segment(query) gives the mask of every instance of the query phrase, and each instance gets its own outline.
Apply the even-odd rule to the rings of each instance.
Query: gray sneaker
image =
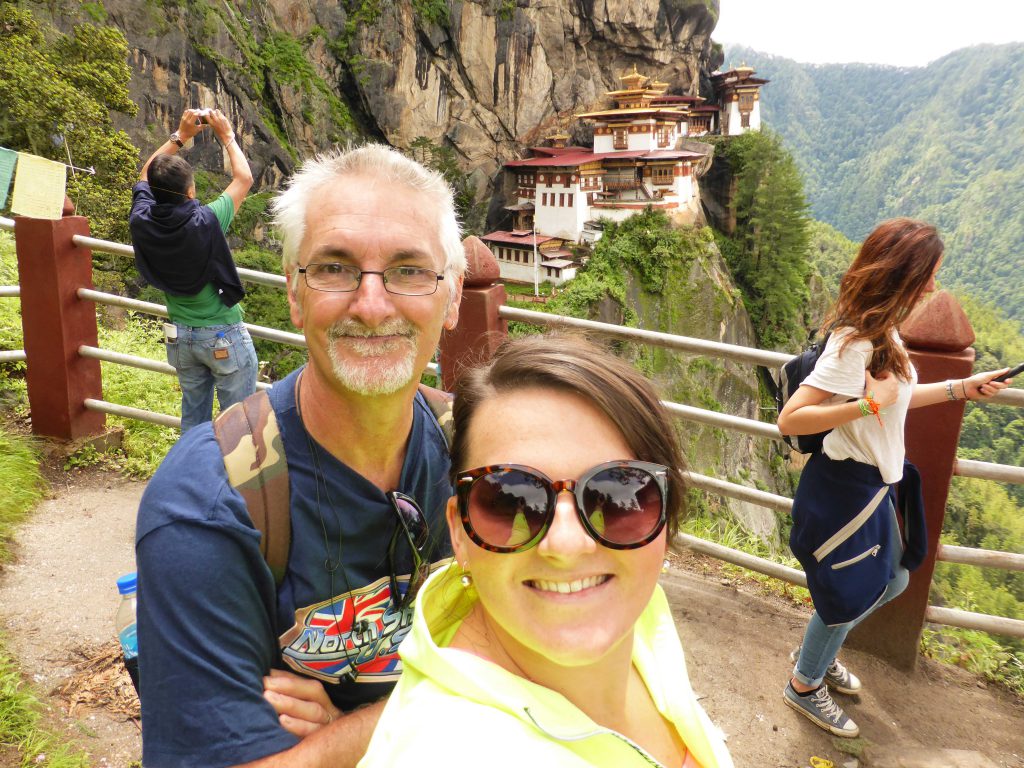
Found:
[[[850,695],[860,693],[863,687],[859,678],[848,670],[838,659],[834,659],[825,674],[824,681],[833,691]],[[798,646],[790,655],[790,661],[796,665],[802,647]]]
[[[847,716],[843,710],[830,696],[827,685],[823,684],[813,693],[807,696],[800,696],[793,688],[791,684],[787,684],[784,693],[784,700],[786,704],[809,719],[816,725],[837,736],[849,738],[853,738],[859,735],[859,728],[854,721]]]

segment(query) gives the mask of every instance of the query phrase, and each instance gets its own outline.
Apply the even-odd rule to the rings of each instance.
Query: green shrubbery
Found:
[[[89,216],[94,235],[122,241],[127,240],[127,213],[130,203],[130,189],[136,178],[138,151],[125,133],[114,129],[110,114],[111,110],[133,117],[138,110],[127,94],[131,72],[127,64],[128,46],[123,34],[114,27],[80,23],[67,36],[40,24],[30,12],[12,3],[0,3],[0,138],[0,145],[66,163],[69,152],[76,167],[95,167],[97,174],[73,173],[68,178],[68,195],[75,203],[80,214]]]

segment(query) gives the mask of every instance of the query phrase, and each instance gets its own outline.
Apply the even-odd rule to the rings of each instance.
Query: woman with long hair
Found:
[[[955,400],[987,399],[1008,385],[992,380],[1007,370],[982,373],[960,380],[921,384],[897,330],[922,297],[935,289],[935,276],[943,259],[943,244],[934,226],[902,217],[881,223],[866,239],[841,282],[838,300],[822,326],[832,332],[815,368],[789,400],[777,420],[784,435],[816,434],[831,429],[820,453],[813,454],[803,470],[794,500],[790,547],[805,569],[815,609],[800,646],[790,657],[796,664],[784,694],[785,702],[820,727],[844,738],[858,736],[859,727],[830,696],[829,688],[847,694],[858,693],[863,684],[835,657],[851,629],[906,588],[911,570],[923,560],[925,541],[919,477],[913,466],[905,462],[904,426],[908,409]],[[905,522],[901,529],[897,517],[895,485],[901,485],[898,506]]]
[[[689,685],[683,653],[665,596],[658,584],[670,532],[676,531],[683,508],[682,460],[674,428],[650,385],[631,365],[593,345],[574,338],[534,336],[506,342],[489,363],[465,374],[455,389],[452,479],[457,494],[449,501],[447,516],[455,557],[450,566],[434,573],[419,592],[412,629],[402,643],[403,674],[384,711],[361,768],[404,765],[570,766],[729,768],[732,764],[720,732],[711,724]]]

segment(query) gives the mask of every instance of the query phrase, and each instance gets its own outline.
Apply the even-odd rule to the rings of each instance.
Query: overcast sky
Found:
[[[712,37],[716,42],[742,44],[763,52],[776,54],[804,63],[838,63],[853,62],[922,66],[954,50],[976,44],[1024,41],[1024,0],[825,0],[720,0],[720,19]]]

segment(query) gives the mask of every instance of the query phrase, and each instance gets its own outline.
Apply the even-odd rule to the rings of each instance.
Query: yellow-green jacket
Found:
[[[476,599],[460,585],[458,567],[453,564],[434,573],[421,590],[411,632],[400,645],[404,671],[386,706],[360,768],[382,768],[399,765],[486,765],[490,768],[583,768],[587,766],[629,767],[660,765],[629,739],[597,724],[562,695],[517,676],[484,659],[447,646]],[[661,714],[674,724],[688,749],[703,768],[733,768],[722,737],[698,703],[689,683],[683,653],[664,593],[659,586],[636,624],[633,660]]]

